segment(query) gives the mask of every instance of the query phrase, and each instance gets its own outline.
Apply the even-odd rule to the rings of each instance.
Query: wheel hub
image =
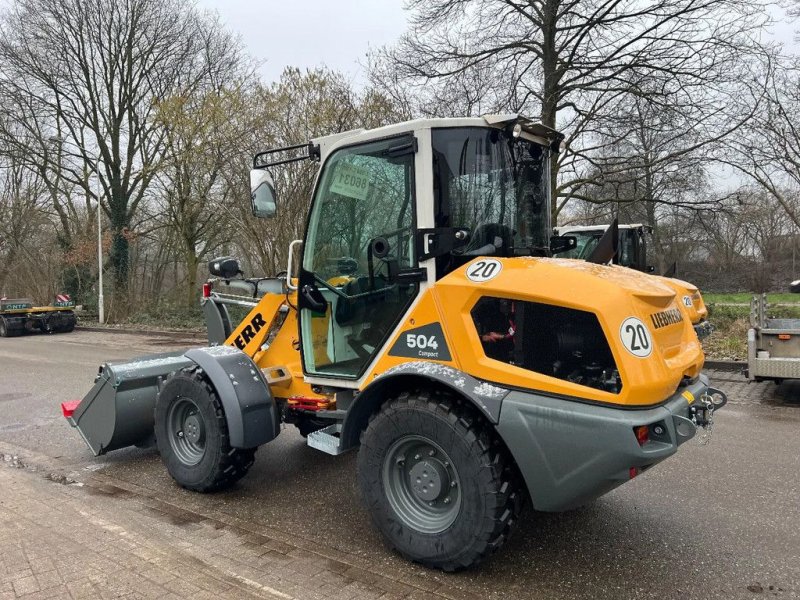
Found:
[[[439,461],[432,459],[423,459],[412,467],[409,472],[409,482],[414,493],[419,500],[426,501],[434,501],[439,499],[445,486],[449,489],[449,477],[444,466]]]
[[[438,533],[448,528],[457,518],[461,508],[461,494],[459,476],[446,452],[433,440],[417,435],[406,435],[395,441],[386,452],[383,464],[383,483],[385,494],[397,517],[409,527],[424,533]]]
[[[189,441],[196,444],[202,442],[204,438],[204,434],[203,421],[198,418],[196,414],[191,414],[185,418],[183,433]]]
[[[192,399],[184,397],[177,397],[168,409],[167,422],[171,434],[169,439],[171,447],[180,461],[189,466],[198,465],[205,454],[206,430],[205,423],[197,406]]]

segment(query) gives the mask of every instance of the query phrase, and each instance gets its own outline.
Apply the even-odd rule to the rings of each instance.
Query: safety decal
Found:
[[[652,339],[650,333],[644,323],[639,319],[635,317],[630,317],[624,320],[620,328],[620,339],[627,350],[636,357],[643,358],[648,357],[652,351]]]
[[[692,299],[690,296],[686,295],[684,296],[683,297],[683,303],[687,308],[691,308],[693,305]]]
[[[472,281],[478,283],[484,283],[496,277],[502,271],[502,263],[495,259],[487,258],[479,260],[479,261],[468,266],[466,272],[467,277]]]
[[[388,353],[391,356],[448,361],[452,358],[446,343],[441,325],[437,322],[402,332]]]

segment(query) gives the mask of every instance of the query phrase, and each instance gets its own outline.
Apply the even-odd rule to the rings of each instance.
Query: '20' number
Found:
[[[483,259],[467,268],[467,276],[471,281],[481,283],[489,280],[495,277],[501,271],[502,267],[501,263],[494,259]]]
[[[650,346],[650,343],[646,332],[643,325],[636,325],[628,324],[624,330],[630,334],[629,348],[634,351],[648,350]]]
[[[636,356],[642,358],[649,356],[652,349],[652,341],[649,332],[643,322],[637,318],[630,317],[623,322],[620,331],[620,336],[623,343],[627,350]]]

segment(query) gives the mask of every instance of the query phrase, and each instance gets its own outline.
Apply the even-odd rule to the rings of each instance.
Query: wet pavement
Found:
[[[173,342],[157,337],[77,331],[71,334],[0,339],[0,451],[37,466],[35,472],[17,468],[14,476],[38,478],[34,490],[57,485],[41,476],[56,473],[86,485],[67,487],[73,497],[106,512],[138,510],[135,504],[157,502],[178,511],[186,523],[210,523],[260,537],[231,549],[253,582],[292,597],[356,597],[549,598],[800,598],[800,383],[748,383],[736,372],[711,371],[712,381],[729,395],[729,405],[717,415],[710,445],[688,442],[676,456],[584,508],[564,514],[526,512],[511,541],[487,563],[471,571],[450,575],[411,566],[383,546],[360,502],[355,477],[355,453],[333,458],[308,448],[293,426],[286,427],[277,439],[259,450],[253,470],[233,490],[211,495],[190,494],[174,485],[153,450],[126,449],[95,459],[60,415],[60,401],[80,398],[88,390],[101,361],[171,350]],[[278,544],[304,566],[281,571],[257,559],[264,544]],[[169,544],[190,544],[207,531],[184,526],[174,538],[153,533],[151,543],[167,552]],[[308,574],[323,563],[333,565],[336,584],[322,593]],[[266,593],[253,586],[244,589],[223,578],[232,595]],[[122,490],[118,497],[90,493],[97,485]],[[221,549],[214,567],[236,572],[236,563],[226,563]],[[336,570],[354,569],[346,578]],[[5,495],[0,480],[0,510]],[[137,534],[147,539],[147,527]]]

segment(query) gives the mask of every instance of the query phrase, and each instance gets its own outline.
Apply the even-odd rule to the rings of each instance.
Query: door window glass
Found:
[[[392,281],[389,272],[415,267],[414,241],[413,147],[410,135],[339,150],[327,160],[316,193],[304,251],[303,268],[316,276],[319,290],[326,301],[325,313],[315,313],[308,309],[302,310],[301,323],[306,372],[356,378],[380,349],[416,293],[417,284],[399,284]]]

